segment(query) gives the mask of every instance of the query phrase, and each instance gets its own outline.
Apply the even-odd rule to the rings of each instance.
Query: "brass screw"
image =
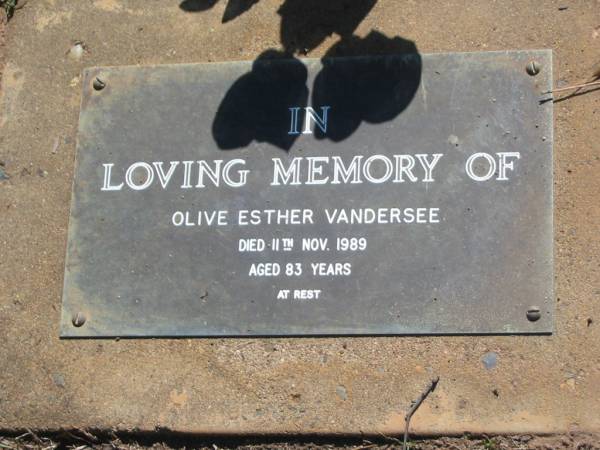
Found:
[[[74,314],[72,318],[72,322],[73,326],[78,327],[79,327],[83,326],[86,321],[86,318],[84,314],[80,312],[78,312]]]
[[[539,63],[535,61],[531,61],[527,64],[526,69],[527,73],[531,76],[534,76],[540,73],[541,67]]]
[[[96,77],[93,82],[93,88],[98,91],[103,90],[106,85],[106,84],[103,80],[98,77]]]
[[[532,322],[534,322],[540,319],[541,317],[541,312],[539,307],[535,306],[531,306],[527,311],[526,315],[528,320]]]

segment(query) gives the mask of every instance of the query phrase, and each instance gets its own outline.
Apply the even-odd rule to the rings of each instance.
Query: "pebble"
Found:
[[[84,51],[84,47],[82,43],[78,42],[77,42],[69,49],[68,55],[72,58],[78,60],[83,56]]]
[[[497,364],[498,355],[494,352],[488,352],[483,356],[481,360],[487,370],[490,370],[495,368]]]
[[[65,380],[63,375],[58,373],[52,375],[53,382],[54,382],[56,386],[63,388],[65,387]]]
[[[0,181],[9,179],[9,177],[4,170],[4,169],[1,165],[0,168]]]
[[[343,400],[347,400],[348,396],[347,395],[347,391],[345,387],[340,385],[339,384],[336,388],[336,392],[339,397]]]
[[[60,143],[60,140],[57,136],[54,141],[51,153],[54,154],[56,154],[58,151]]]

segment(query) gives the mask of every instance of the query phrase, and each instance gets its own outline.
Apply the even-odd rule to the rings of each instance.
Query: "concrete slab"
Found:
[[[413,417],[414,433],[600,431],[600,324],[600,246],[598,198],[600,191],[597,114],[600,93],[592,93],[555,104],[555,207],[556,333],[551,336],[422,337],[158,340],[59,340],[60,303],[80,92],[80,71],[87,66],[169,63],[253,59],[268,48],[280,48],[280,1],[264,0],[224,24],[225,0],[202,12],[192,12],[194,2],[186,1],[188,12],[175,0],[161,2],[105,0],[71,2],[64,0],[31,0],[10,23],[0,105],[0,159],[9,178],[0,182],[0,428],[110,427],[151,430],[159,426],[181,431],[239,433],[394,433],[403,431],[405,411],[432,377],[439,374],[441,383]],[[554,74],[559,84],[584,80],[597,58],[600,9],[597,1],[544,2],[446,1],[418,2],[382,0],[374,4],[353,35],[354,49],[376,53],[386,51],[386,39],[366,39],[373,29],[389,38],[397,36],[414,41],[420,52],[496,50],[527,48],[554,48]],[[325,33],[315,41],[303,39],[308,33],[300,26],[295,44],[287,31],[283,35],[287,48],[305,47],[309,57],[344,51],[338,36]],[[83,42],[83,52],[69,51],[76,42]]]

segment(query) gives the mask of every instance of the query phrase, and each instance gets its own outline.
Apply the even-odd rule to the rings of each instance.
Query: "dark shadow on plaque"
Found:
[[[213,122],[213,135],[219,149],[228,150],[246,147],[253,141],[269,143],[288,151],[300,134],[290,134],[290,107],[299,107],[298,123],[302,123],[304,107],[308,106],[307,70],[303,63],[293,56],[299,53],[305,54],[322,44],[329,36],[338,35],[339,39],[322,59],[322,68],[314,82],[310,104],[318,113],[320,106],[330,105],[327,133],[315,126],[313,138],[341,141],[352,135],[363,121],[376,124],[392,120],[408,106],[414,97],[420,84],[422,64],[415,43],[400,37],[390,37],[373,30],[364,38],[353,34],[378,0],[286,0],[277,12],[281,17],[280,37],[283,50],[270,49],[262,53],[253,64],[252,70],[238,79],[227,92],[219,107]],[[249,10],[259,0],[228,0],[222,22],[230,20]],[[217,0],[184,0],[179,7],[187,11],[204,11],[215,5]],[[358,60],[348,61],[339,56],[366,56]],[[394,55],[388,58],[373,57],[372,55]]]
[[[288,112],[289,105],[306,105],[308,97],[308,90],[306,86],[307,69],[301,62],[275,50],[267,50],[253,63],[252,70],[238,79],[227,92],[219,107],[212,126],[213,136],[220,149],[228,150],[247,146],[254,140],[261,142],[268,142],[282,149],[289,150],[298,136],[287,134],[290,124]]]
[[[329,50],[322,60],[322,68],[314,82],[312,96],[312,105],[331,105],[332,110],[326,135],[318,126],[313,132],[317,139],[328,138],[337,142],[345,139],[355,132],[363,121],[374,124],[390,121],[400,114],[412,101],[420,84],[422,67],[422,62],[414,42],[397,37],[389,38],[378,32],[372,31],[364,38],[354,36],[341,40]],[[373,55],[377,53],[390,55],[386,57],[370,56],[350,61],[335,56],[356,56]]]

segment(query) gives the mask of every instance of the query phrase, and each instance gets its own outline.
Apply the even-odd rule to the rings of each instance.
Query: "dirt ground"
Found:
[[[600,206],[599,91],[555,103],[555,260],[556,324],[553,336],[481,336],[275,339],[127,340],[60,340],[57,336],[81,85],[80,72],[87,66],[178,63],[255,59],[264,49],[281,46],[280,18],[276,12],[283,1],[262,0],[243,14],[223,24],[224,0],[209,10],[192,9],[201,2],[162,1],[132,0],[31,0],[9,21],[0,102],[0,168],[6,176],[0,183],[0,430],[114,429],[151,431],[158,428],[181,432],[215,434],[331,435],[339,433],[397,436],[403,431],[405,411],[434,374],[440,376],[439,387],[414,415],[411,430],[416,435],[509,434],[517,437],[446,438],[417,442],[414,448],[596,448],[598,439],[583,432],[600,432]],[[553,48],[555,85],[562,86],[589,78],[591,67],[600,60],[600,2],[595,0],[551,1],[419,1],[381,0],[356,29],[357,36],[367,36],[373,29],[387,36],[401,35],[415,42],[421,53],[536,48]],[[377,442],[317,442],[328,448],[397,448],[397,441]],[[297,52],[303,56],[321,57],[337,42],[335,33]],[[55,444],[26,437],[15,442],[15,435],[0,442],[3,448],[24,447],[26,442],[49,448]],[[103,450],[132,444],[125,439],[98,443],[79,440],[78,445],[95,445]],[[310,448],[309,442],[280,442],[246,448]],[[487,353],[495,353],[498,364],[491,368],[483,362]],[[78,41],[84,43],[81,56],[72,50]],[[186,445],[167,440],[167,447],[178,448]],[[77,445],[52,436],[60,445]],[[215,449],[215,444],[191,444]]]
[[[142,438],[133,436],[123,437],[116,436],[100,438],[87,432],[74,432],[46,435],[28,431],[17,436],[7,437],[0,436],[0,448],[11,450],[52,450],[65,447],[78,450],[90,449],[97,450],[165,450],[187,448],[203,450],[225,450],[229,449],[246,450],[256,450],[260,449],[279,450],[329,449],[334,450],[387,450],[403,448],[397,439],[386,437],[375,439],[332,440],[322,439],[318,440],[272,439],[196,439],[187,437],[157,436],[148,435]],[[596,436],[581,434],[534,436],[529,435],[513,436],[457,437],[443,437],[428,439],[410,440],[407,447],[412,450],[435,450],[439,449],[468,450],[591,450],[600,449],[600,443]]]
[[[0,86],[1,86],[3,67],[4,69],[5,48],[4,50],[5,40],[5,30],[7,19],[5,14],[0,10]]]

